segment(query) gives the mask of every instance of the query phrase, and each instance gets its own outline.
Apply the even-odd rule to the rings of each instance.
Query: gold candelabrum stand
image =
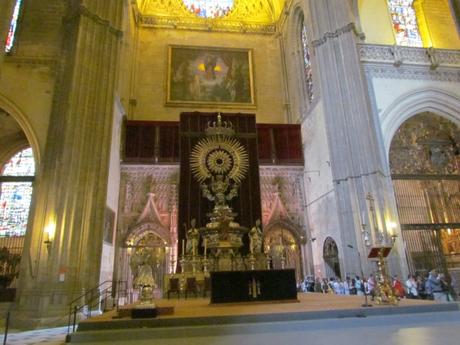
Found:
[[[391,304],[396,305],[398,304],[398,300],[394,293],[391,283],[388,278],[387,268],[386,263],[386,258],[392,247],[379,247],[377,255],[377,267],[376,278],[375,295],[374,297],[377,304]]]
[[[366,197],[369,203],[369,209],[371,216],[373,227],[377,233],[378,242],[380,245],[372,248],[368,256],[368,258],[376,259],[377,269],[375,276],[376,282],[374,290],[374,298],[377,304],[391,304],[396,305],[398,304],[398,300],[394,293],[391,283],[388,278],[388,273],[386,259],[393,247],[393,245],[388,245],[385,234],[381,231],[378,230],[377,220],[375,210],[374,199],[370,193]],[[363,232],[365,239],[366,245],[368,245],[368,234],[365,230],[364,220],[363,222]]]

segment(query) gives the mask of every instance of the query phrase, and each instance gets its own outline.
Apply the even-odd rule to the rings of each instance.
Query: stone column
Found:
[[[357,48],[358,34],[349,1],[337,0],[309,1],[311,13],[314,20],[314,37],[312,41],[316,56],[320,97],[323,104],[327,137],[331,162],[331,168],[340,234],[338,241],[342,272],[360,272],[359,262],[356,250],[360,251],[365,272],[370,273],[370,267],[366,259],[368,251],[362,238],[361,225],[363,218],[375,244],[378,240],[378,229],[390,240],[387,222],[392,221],[398,222],[395,200],[378,117],[372,113],[367,86]],[[407,273],[407,267],[403,249],[399,239],[398,255],[399,263],[395,264],[391,273]],[[372,218],[366,197],[370,193],[375,201],[376,226],[368,228]]]
[[[29,327],[35,318],[37,325],[46,318],[61,317],[67,312],[69,302],[83,292],[97,286],[99,282],[110,150],[114,99],[121,32],[123,1],[89,0],[70,0],[64,23],[64,38],[57,76],[54,101],[43,163],[38,172],[34,202],[31,209],[30,227],[27,233],[21,267],[17,304],[16,321],[27,320]]]

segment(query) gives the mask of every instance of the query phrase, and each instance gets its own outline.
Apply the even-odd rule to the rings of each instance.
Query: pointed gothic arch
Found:
[[[443,90],[431,88],[426,88],[413,91],[404,94],[393,101],[381,115],[381,124],[385,149],[388,157],[392,140],[396,132],[405,121],[414,115],[425,112],[432,112],[440,115],[452,121],[460,126],[460,97],[452,93]]]
[[[10,115],[19,125],[24,132],[28,143],[24,143],[20,145],[14,149],[11,149],[12,153],[26,146],[30,146],[32,149],[37,169],[37,172],[41,159],[41,155],[39,143],[36,135],[27,117],[23,111],[12,101],[0,93],[0,108]]]
[[[286,268],[291,268],[295,269],[296,276],[296,280],[299,281],[303,278],[303,261],[301,248],[303,244],[303,241],[301,233],[298,227],[288,220],[284,219],[276,219],[265,226],[263,231],[264,233],[264,252],[269,252],[272,259],[273,268],[277,269],[281,268],[281,254],[285,255],[285,260],[284,264]]]

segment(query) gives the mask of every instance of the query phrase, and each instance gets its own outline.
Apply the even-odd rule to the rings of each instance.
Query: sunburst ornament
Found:
[[[191,153],[190,166],[195,178],[201,183],[213,176],[220,175],[226,176],[238,184],[244,179],[248,169],[248,155],[245,149],[237,139],[224,136],[210,136],[202,139],[195,145]]]

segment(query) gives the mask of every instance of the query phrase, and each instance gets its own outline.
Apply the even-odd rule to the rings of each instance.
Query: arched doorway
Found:
[[[279,269],[290,268],[295,269],[296,276],[296,280],[299,281],[302,279],[302,272],[301,253],[299,243],[293,232],[289,229],[278,224],[270,228],[264,235],[264,251],[269,254],[272,260],[272,265],[273,269]]]
[[[341,272],[339,258],[338,248],[336,243],[331,237],[327,237],[325,241],[323,247],[323,258],[325,263],[326,269],[326,277],[341,277]]]
[[[128,268],[126,274],[126,279],[128,287],[132,287],[132,301],[137,300],[137,292],[135,282],[140,266],[146,263],[151,266],[156,287],[154,291],[155,298],[161,298],[163,287],[164,276],[169,273],[171,264],[170,259],[171,248],[168,239],[161,235],[165,232],[161,230],[160,234],[156,231],[148,224],[144,224],[134,229],[128,237],[126,241],[128,260]]]
[[[456,275],[457,281],[460,276],[460,163],[460,131],[457,124],[431,111],[427,111],[418,114],[406,120],[395,133],[392,139],[389,154],[391,172],[402,233],[406,246],[409,270],[413,273],[426,272],[434,268]]]

